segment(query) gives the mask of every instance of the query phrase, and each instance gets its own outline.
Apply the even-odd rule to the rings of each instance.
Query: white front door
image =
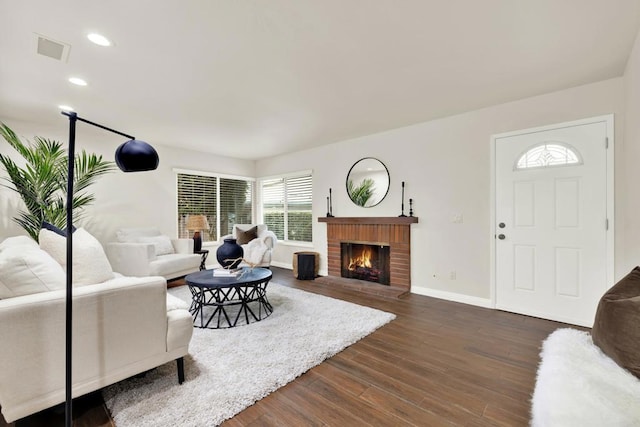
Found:
[[[608,205],[608,151],[608,127],[613,124],[606,121],[569,125],[495,137],[495,258],[496,308],[538,317],[591,327],[600,296],[611,286],[607,238],[613,238],[609,230]]]

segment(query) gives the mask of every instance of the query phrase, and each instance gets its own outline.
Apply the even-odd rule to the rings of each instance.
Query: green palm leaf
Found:
[[[38,235],[42,222],[46,221],[60,228],[64,228],[66,224],[67,170],[68,156],[66,150],[60,142],[35,136],[34,142],[23,143],[15,133],[5,123],[0,123],[0,133],[6,142],[14,148],[26,162],[25,167],[20,167],[8,156],[0,154],[0,162],[7,174],[4,186],[18,192],[27,210],[20,210],[14,219],[33,239],[38,240]],[[95,197],[86,190],[101,176],[113,170],[114,166],[113,162],[105,161],[103,157],[83,151],[74,158],[74,190],[72,206],[74,221],[82,217],[83,208],[93,203]]]
[[[347,191],[349,196],[354,203],[359,206],[365,207],[368,201],[373,195],[373,188],[375,183],[371,178],[366,178],[356,187],[352,180],[348,180],[347,185]]]

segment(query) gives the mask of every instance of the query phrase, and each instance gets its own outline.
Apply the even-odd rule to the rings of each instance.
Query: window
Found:
[[[577,152],[571,147],[562,143],[546,143],[532,147],[519,157],[515,169],[518,170],[522,169],[539,168],[554,166],[561,166],[583,164]]]
[[[262,211],[263,221],[276,235],[279,240],[301,242],[312,242],[312,175],[308,172],[304,173],[265,179],[260,182],[262,201]]]
[[[206,215],[209,226],[209,230],[203,230],[202,241],[216,241],[226,234],[231,234],[235,224],[252,224],[252,205],[254,185],[253,180],[244,178],[229,178],[213,174],[209,175],[177,171],[177,200],[179,237],[184,238],[193,236],[193,230],[186,230],[186,222],[189,215]]]

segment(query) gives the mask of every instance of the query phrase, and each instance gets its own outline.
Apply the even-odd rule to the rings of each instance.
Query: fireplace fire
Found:
[[[367,243],[341,242],[341,273],[342,277],[357,279],[373,282],[385,285],[390,285],[390,247],[386,245]]]

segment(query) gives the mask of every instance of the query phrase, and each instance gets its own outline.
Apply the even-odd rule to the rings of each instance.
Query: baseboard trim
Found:
[[[293,267],[291,263],[286,263],[274,261],[272,261],[271,264],[273,266],[285,269],[292,270],[293,270]]]
[[[481,307],[495,309],[490,299],[470,296],[466,295],[416,286],[412,286],[410,292],[415,294],[432,297],[440,299],[462,303]],[[271,265],[276,267],[293,270],[292,264],[281,262],[272,262]],[[327,271],[319,271],[319,276],[328,276]]]
[[[428,288],[412,286],[411,293],[432,297],[440,299],[462,303],[487,308],[494,308],[490,299],[471,296]]]

